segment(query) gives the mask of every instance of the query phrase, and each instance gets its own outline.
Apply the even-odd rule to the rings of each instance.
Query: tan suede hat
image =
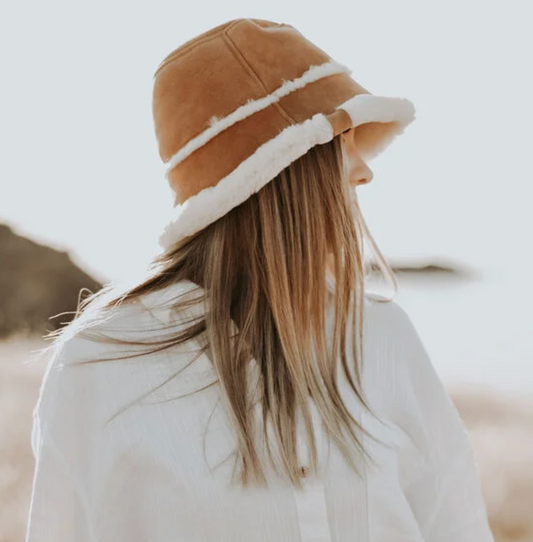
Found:
[[[416,118],[413,104],[408,99],[373,95],[350,76],[351,70],[333,59],[289,24],[249,18],[238,18],[217,26],[184,43],[164,58],[155,72],[152,105],[155,131],[161,158],[167,166],[165,175],[175,196],[171,216],[158,242],[165,250],[178,241],[205,228],[258,191],[286,167],[316,145],[328,142],[347,129],[358,126],[355,135],[361,155],[368,161],[379,153]]]

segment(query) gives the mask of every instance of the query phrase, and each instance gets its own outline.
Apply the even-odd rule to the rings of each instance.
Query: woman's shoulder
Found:
[[[421,374],[429,372],[434,373],[434,369],[426,346],[408,310],[399,302],[395,299],[389,299],[379,295],[374,294],[366,296],[365,302],[364,331],[364,338],[365,356],[370,360],[368,364],[368,372],[376,376],[377,380],[386,379],[391,379],[391,386],[400,386]]]
[[[365,321],[368,325],[369,331],[376,331],[382,334],[405,336],[405,332],[413,332],[413,322],[408,312],[403,305],[393,298],[388,298],[380,294],[373,292],[365,292],[364,301],[364,307]]]
[[[110,310],[92,309],[62,329],[51,344],[41,352],[47,363],[33,417],[43,416],[43,424],[55,417],[55,413],[60,411],[83,412],[85,417],[97,418],[118,403],[139,396],[157,383],[154,379],[160,374],[187,363],[188,353],[193,352],[189,345],[174,345],[168,348],[162,348],[162,342],[175,336],[176,325],[165,325],[165,319],[169,321],[167,301],[180,291],[190,289],[190,284],[177,284],[172,287],[147,294],[120,304]],[[90,409],[83,408],[83,403],[92,405]]]
[[[149,291],[137,296],[126,298],[110,307],[104,307],[107,300],[117,297],[117,292],[111,291],[92,303],[83,311],[79,317],[63,328],[54,341],[52,348],[56,350],[67,350],[71,353],[89,349],[98,349],[98,344],[105,344],[105,350],[111,349],[122,341],[141,341],[148,340],[158,335],[171,332],[169,323],[180,324],[180,314],[174,310],[174,302],[184,297],[188,297],[199,288],[191,281],[183,280],[155,290]],[[108,337],[110,341],[101,342],[97,337]]]
[[[192,313],[199,315],[205,310],[203,288],[197,284],[187,279],[182,279],[157,290],[143,294],[137,300],[141,308],[146,310],[158,321],[164,324],[168,324],[172,322],[179,323],[181,316],[186,316]],[[175,304],[179,301],[180,303],[183,301],[187,302],[187,306],[178,313],[175,308]]]

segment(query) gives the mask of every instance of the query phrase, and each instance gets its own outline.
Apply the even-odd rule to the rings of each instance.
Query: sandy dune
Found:
[[[533,398],[521,398],[496,395],[489,392],[464,388],[450,391],[470,433],[479,467],[493,531],[498,542],[533,542]],[[33,457],[30,444],[30,432],[32,420],[32,412],[38,393],[46,358],[42,358],[31,364],[23,364],[32,357],[32,352],[47,344],[39,339],[28,340],[15,338],[0,344],[0,542],[23,542],[24,538],[33,474]]]

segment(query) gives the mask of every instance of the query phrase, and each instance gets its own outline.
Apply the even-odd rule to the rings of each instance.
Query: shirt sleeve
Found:
[[[86,542],[96,542],[96,537],[93,532],[88,503],[81,488],[77,485],[71,474],[67,461],[49,435],[45,439],[34,440],[37,447],[32,493],[27,527],[26,542],[65,542],[69,541]]]
[[[401,306],[393,302],[395,313],[395,327],[397,363],[401,362],[407,367],[410,395],[414,405],[415,418],[421,427],[417,428],[418,434],[423,436],[421,450],[425,459],[416,470],[404,491],[423,534],[426,542],[494,542],[489,525],[485,504],[472,447],[465,427],[456,408],[448,394],[433,365],[426,349],[409,316]]]
[[[54,345],[34,409],[31,441],[35,462],[32,493],[25,542],[94,542],[136,540],[163,540],[157,519],[164,489],[172,480],[165,463],[161,464],[146,434],[150,431],[152,415],[159,413],[157,399],[167,399],[168,388],[163,388],[161,394],[152,393],[173,374],[176,367],[186,363],[190,356],[178,355],[188,347],[146,354],[154,346],[138,344],[124,345],[119,340],[152,341],[159,338],[160,324],[147,310],[140,311],[138,305],[124,306],[110,316],[80,330],[71,325]],[[98,335],[105,335],[109,340],[95,340]]]
[[[69,420],[83,421],[82,412],[90,412],[82,408],[82,402],[73,400],[76,394],[81,401],[79,394],[82,384],[73,379],[71,374],[60,370],[59,363],[67,357],[71,357],[73,342],[69,341],[65,344],[57,345],[49,361],[48,366],[42,381],[38,400],[33,412],[33,424],[31,436],[31,443],[35,461],[32,490],[25,542],[97,542],[91,519],[90,503],[85,494],[83,480],[75,474],[76,470],[73,464],[75,448],[70,446],[67,454],[63,448],[64,443],[76,440],[77,435]]]

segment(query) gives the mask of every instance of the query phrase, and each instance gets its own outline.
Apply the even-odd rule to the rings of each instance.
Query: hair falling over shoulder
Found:
[[[329,436],[355,471],[359,472],[356,456],[366,457],[361,437],[364,429],[351,414],[341,398],[337,379],[339,362],[353,392],[368,410],[361,385],[363,318],[366,266],[363,256],[363,238],[367,237],[382,269],[393,279],[392,272],[369,233],[346,178],[341,138],[337,136],[330,142],[312,148],[244,202],[201,231],[181,241],[157,257],[152,263],[149,277],[122,292],[109,285],[81,301],[72,326],[90,306],[97,306],[109,312],[138,297],[170,286],[185,279],[197,284],[202,295],[196,301],[209,307],[201,320],[159,342],[157,347],[145,353],[157,351],[194,339],[202,345],[200,353],[208,355],[217,375],[222,397],[237,434],[237,458],[241,459],[240,480],[243,485],[251,483],[265,484],[266,480],[253,436],[250,410],[256,398],[247,387],[249,360],[255,359],[261,375],[260,398],[264,428],[269,418],[276,437],[280,460],[276,465],[269,448],[269,456],[277,472],[284,475],[296,486],[300,486],[295,424],[297,411],[301,411],[308,438],[311,470],[317,470],[317,452],[308,401],[314,402]],[[326,268],[328,257],[334,268],[335,292],[328,291],[326,283]],[[192,301],[177,299],[173,309],[178,312]],[[328,326],[326,317],[328,304],[333,315],[332,324]]]

